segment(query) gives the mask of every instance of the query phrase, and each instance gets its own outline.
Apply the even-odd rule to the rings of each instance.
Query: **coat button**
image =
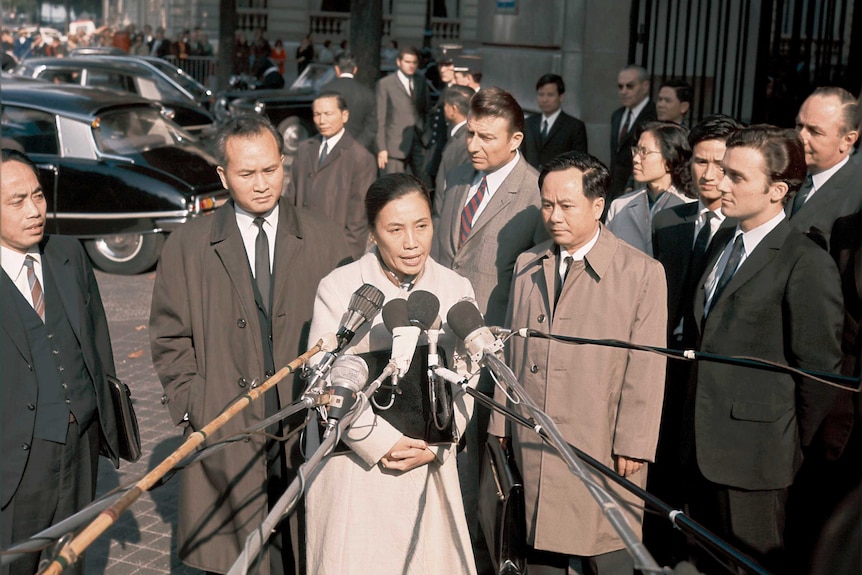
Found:
[[[539,370],[538,366],[534,365],[533,364],[530,368],[530,372],[534,374],[538,372]]]
[[[240,328],[245,328],[247,323],[246,324],[246,320],[242,318],[239,318],[237,321],[237,326]]]
[[[26,451],[30,449],[30,445],[26,443],[25,443],[23,444],[22,445],[22,449]]]
[[[27,366],[29,371],[33,371],[33,368],[31,364],[28,364]]]
[[[265,378],[269,378],[273,376],[275,371],[269,370],[265,372]]]
[[[238,379],[238,384],[241,388],[245,388],[246,387],[248,382],[247,382],[246,378],[242,377]]]
[[[547,317],[543,314],[541,314],[537,316],[537,321],[540,323],[544,323],[546,318]]]
[[[35,405],[31,403],[30,402],[27,406],[28,410],[32,410],[31,411],[35,410]]]

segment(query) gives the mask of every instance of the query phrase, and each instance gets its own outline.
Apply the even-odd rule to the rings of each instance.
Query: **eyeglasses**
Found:
[[[649,150],[644,147],[633,146],[631,149],[631,153],[633,158],[639,155],[643,158],[646,158],[650,154],[660,154],[660,151],[653,151]]]

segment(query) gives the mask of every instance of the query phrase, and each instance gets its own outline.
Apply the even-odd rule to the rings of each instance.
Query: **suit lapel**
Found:
[[[455,255],[459,250],[461,214],[466,204],[468,194],[473,181],[477,173],[474,169],[471,179],[466,183],[459,186],[452,191],[456,191],[455,212],[453,215],[450,239],[452,243],[452,251]]]
[[[790,230],[789,225],[785,219],[761,241],[755,249],[752,254],[748,255],[722,293],[718,301],[713,303],[712,308],[716,308],[721,301],[725,300],[741,287],[771,261],[779,252]]]
[[[557,258],[554,250],[550,250],[548,254],[546,254],[542,260],[542,268],[541,281],[536,282],[537,288],[544,288],[542,292],[544,300],[545,309],[549,310],[547,315],[549,319],[549,325],[554,316],[555,308],[556,284],[559,273],[557,267]],[[541,285],[543,280],[544,286]]]
[[[32,363],[31,353],[26,336],[26,330],[14,303],[14,298],[20,296],[20,293],[9,276],[6,274],[5,270],[0,270],[0,294],[2,294],[2,316],[3,320],[0,324],[11,340],[28,363]]]
[[[650,237],[651,231],[648,226],[649,218],[649,205],[647,197],[648,191],[644,190],[644,192],[636,197],[626,206],[626,210],[629,212],[629,216],[637,228],[641,236],[645,238]]]
[[[256,301],[255,291],[252,285],[253,278],[248,259],[239,229],[236,223],[234,205],[231,200],[213,216],[217,219],[212,226],[211,243],[212,248],[222,263],[235,290],[239,295],[239,300],[247,319],[257,324],[257,311],[249,308],[249,303],[254,301],[256,306],[260,306],[260,302]]]
[[[272,316],[281,315],[281,310],[288,304],[290,296],[287,283],[287,279],[290,274],[300,248],[300,241],[296,238],[301,238],[301,233],[295,211],[285,202],[280,202],[278,225],[278,231],[276,235],[275,252],[273,270],[273,289]]]
[[[59,253],[49,247],[50,242],[46,242],[43,252],[44,261],[49,268],[48,272],[52,275],[61,301],[72,329],[79,341],[82,342],[81,325],[81,317],[83,296],[80,292],[79,284],[76,280],[74,272],[71,268],[69,260],[65,254]]]

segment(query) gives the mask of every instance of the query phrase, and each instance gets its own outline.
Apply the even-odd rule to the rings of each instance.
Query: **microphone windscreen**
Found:
[[[451,330],[462,340],[466,340],[467,336],[485,325],[481,314],[476,306],[472,301],[466,300],[461,300],[453,305],[449,310],[447,314],[447,321]]]
[[[382,313],[384,324],[391,333],[397,327],[410,326],[407,300],[400,298],[388,301],[383,307]]]
[[[411,293],[408,299],[408,316],[411,323],[419,326],[422,330],[427,330],[431,328],[438,316],[440,307],[440,301],[435,295],[427,291],[421,290],[416,290]]]
[[[363,316],[366,321],[371,319],[381,310],[385,296],[378,288],[370,284],[365,283],[352,294],[350,301],[347,309],[355,311]]]
[[[360,357],[356,355],[345,354],[337,358],[331,367],[330,378],[333,387],[344,387],[356,391],[361,390],[368,380],[369,374],[369,369],[366,362]]]

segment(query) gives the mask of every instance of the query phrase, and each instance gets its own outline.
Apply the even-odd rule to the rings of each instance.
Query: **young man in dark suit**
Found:
[[[613,112],[611,120],[611,161],[612,189],[605,205],[605,216],[612,201],[625,193],[631,185],[633,162],[631,147],[636,144],[640,125],[657,119],[656,105],[650,98],[650,80],[648,72],[642,66],[630,65],[620,71],[618,77],[618,90],[622,106]]]
[[[544,74],[538,81],[536,85],[538,105],[541,113],[532,115],[526,119],[524,140],[521,147],[524,157],[529,164],[538,170],[545,163],[563,153],[574,151],[587,153],[588,143],[585,125],[582,121],[565,113],[561,108],[565,92],[565,85],[561,76],[554,74]]]
[[[34,166],[22,152],[3,149],[0,191],[0,248],[3,327],[0,331],[0,355],[3,374],[0,395],[3,423],[0,459],[2,463],[2,547],[19,542],[77,512],[94,499],[100,449],[118,466],[117,423],[106,375],[115,373],[107,320],[91,265],[80,243],[72,237],[43,235],[46,223],[46,199]],[[40,555],[32,552],[3,568],[3,574],[36,574]],[[70,569],[83,574],[83,560]]]
[[[805,175],[805,155],[802,142],[794,131],[765,126],[755,126],[737,131],[728,138],[722,166],[725,174],[719,185],[724,215],[738,219],[737,229],[721,236],[727,242],[707,266],[694,299],[695,317],[700,319],[700,351],[723,356],[750,356],[800,369],[837,373],[841,363],[840,341],[843,318],[842,298],[837,268],[828,254],[785,221],[784,203],[792,200]],[[833,388],[796,375],[712,362],[699,362],[694,378],[696,389],[684,412],[689,427],[684,437],[693,438],[693,445],[686,445],[687,462],[692,473],[690,507],[692,517],[772,569],[783,572],[784,522],[787,494],[807,447],[835,397]]]
[[[336,59],[335,70],[338,77],[322,87],[321,93],[331,91],[339,93],[345,99],[351,117],[345,126],[351,135],[372,154],[376,153],[375,142],[377,130],[377,118],[376,101],[374,91],[354,78],[358,68],[354,58],[350,52],[342,52]]]

